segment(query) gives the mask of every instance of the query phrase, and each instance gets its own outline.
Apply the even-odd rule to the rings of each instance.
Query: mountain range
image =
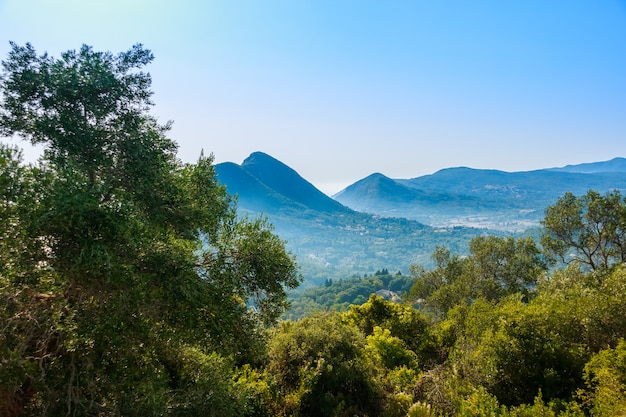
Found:
[[[219,181],[226,186],[229,192],[238,196],[238,207],[254,212],[262,212],[269,215],[271,214],[296,212],[301,215],[303,211],[312,211],[324,213],[348,213],[352,210],[318,190],[315,186],[300,176],[296,171],[274,158],[262,152],[254,152],[239,165],[229,162],[218,164],[215,167]]]
[[[545,209],[566,192],[581,195],[592,189],[603,193],[615,189],[622,191],[626,190],[626,158],[616,158],[610,161],[584,164],[522,172],[507,172],[495,170],[485,170],[463,167],[443,169],[433,174],[410,179],[392,179],[380,174],[373,174],[349,186],[332,197],[338,201],[355,210],[386,216],[413,219],[433,226],[456,225],[468,225],[508,231],[522,231],[529,227],[538,225],[543,216]]]
[[[338,279],[357,274],[366,274],[382,268],[406,271],[411,263],[427,264],[436,246],[445,246],[455,253],[465,254],[469,240],[482,234],[535,233],[545,209],[568,190],[579,196],[591,188],[604,193],[613,189],[626,190],[626,158],[616,158],[610,161],[525,172],[508,172],[460,167],[441,170],[433,174],[410,179],[394,179],[375,173],[347,187],[332,198],[323,193],[287,165],[262,152],[254,152],[240,164],[227,162],[214,165],[218,180],[225,185],[229,193],[237,195],[238,210],[242,214],[266,216],[290,251],[295,255],[307,283],[318,284],[329,278]]]
[[[411,263],[428,263],[430,254],[439,246],[445,245],[455,252],[463,252],[470,239],[481,234],[482,230],[462,227],[450,228],[434,228],[413,220],[398,218],[384,218],[380,216],[356,211],[327,196],[285,164],[262,152],[254,152],[239,165],[231,162],[216,164],[215,169],[218,180],[226,186],[228,192],[237,196],[237,207],[240,215],[265,216],[273,226],[278,236],[286,242],[287,249],[295,255],[305,280],[305,285],[324,283],[326,279],[340,279],[356,275],[370,274],[382,268],[406,273]]]

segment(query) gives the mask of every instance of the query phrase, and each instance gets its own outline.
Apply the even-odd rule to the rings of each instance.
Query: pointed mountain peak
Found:
[[[277,159],[263,152],[259,151],[255,151],[250,154],[244,161],[242,165],[244,165],[247,163],[275,163],[287,166],[281,162]]]
[[[243,162],[241,166],[247,170],[256,171],[260,170],[265,171],[277,171],[297,176],[301,178],[297,172],[279,160],[263,152],[258,151],[250,154]]]
[[[388,198],[393,199],[399,195],[405,195],[408,193],[414,193],[409,188],[403,185],[381,173],[376,172],[352,184],[333,196],[337,200],[345,204],[344,200],[347,201],[353,197],[357,199],[364,198]]]
[[[389,177],[381,173],[377,172],[376,172],[361,180],[361,181],[368,182],[389,183],[395,183],[395,181]]]
[[[329,212],[350,211],[350,210],[321,192],[316,187],[299,175],[296,171],[277,159],[263,152],[254,152],[244,160],[240,167],[270,189],[286,198],[303,206],[315,210]]]

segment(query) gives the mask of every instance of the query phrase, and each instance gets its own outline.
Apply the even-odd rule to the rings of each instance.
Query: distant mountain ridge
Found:
[[[603,193],[612,189],[626,190],[626,158],[616,158],[610,161],[523,172],[509,172],[461,167],[444,169],[430,175],[408,179],[392,179],[380,173],[375,173],[349,186],[331,198],[323,193],[287,165],[262,152],[254,152],[239,165],[231,162],[215,164],[217,179],[226,186],[229,193],[238,195],[238,210],[242,213],[267,216],[279,236],[287,242],[287,248],[296,255],[307,282],[321,284],[328,278],[339,279],[355,274],[369,274],[382,268],[407,271],[410,264],[427,264],[437,246],[445,246],[455,253],[466,253],[470,239],[485,233],[500,234],[536,230],[546,208],[568,190],[579,196],[591,188]]]
[[[610,172],[626,172],[626,158],[617,157],[608,161],[591,163],[586,163],[574,165],[569,165],[559,168],[551,168],[550,171],[556,171],[578,173],[587,173]]]
[[[537,223],[543,216],[544,210],[566,192],[581,195],[592,189],[603,193],[614,189],[626,191],[626,158],[615,158],[609,161],[571,165],[565,167],[519,172],[510,172],[462,167],[442,169],[433,174],[409,179],[392,179],[379,174],[372,175],[356,182],[333,196],[338,201],[355,210],[386,216],[403,217],[436,226],[455,224],[471,225],[506,230],[520,230]]]
[[[218,180],[227,186],[229,193],[237,195],[240,206],[251,211],[269,214],[294,210],[314,210],[332,213],[350,212],[352,210],[324,194],[303,178],[294,170],[276,159],[262,152],[254,152],[239,165],[231,162],[216,164],[215,169]]]
[[[274,158],[262,152],[254,152],[242,163],[241,168],[247,171],[271,189],[287,198],[299,203],[310,209],[328,212],[344,212],[348,209],[340,203],[324,194],[309,182],[299,175],[296,171]]]
[[[370,274],[382,268],[407,271],[410,264],[428,262],[430,255],[437,246],[445,245],[455,252],[463,252],[470,239],[481,234],[483,230],[467,228],[455,228],[448,230],[438,230],[412,220],[379,217],[375,215],[358,212],[347,207],[323,193],[285,164],[262,152],[254,152],[239,165],[231,162],[215,164],[216,178],[226,186],[228,192],[237,196],[237,206],[241,214],[264,215],[274,226],[279,237],[287,242],[287,248],[296,256],[307,283],[323,283],[327,278],[342,279],[355,274]],[[390,185],[400,189],[406,188],[391,181]]]

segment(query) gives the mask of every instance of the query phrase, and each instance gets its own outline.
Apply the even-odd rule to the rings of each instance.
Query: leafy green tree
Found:
[[[391,335],[391,331],[376,326],[371,335],[367,336],[367,344],[366,349],[371,353],[375,360],[381,363],[385,367],[389,369],[402,367],[418,370],[418,360],[417,355],[406,347],[406,343],[401,339]]]
[[[527,296],[534,287],[542,273],[546,271],[547,267],[542,257],[539,249],[531,238],[523,238],[515,239],[511,237],[503,238],[492,236],[481,236],[470,241],[470,259],[472,263],[472,267],[469,273],[477,280],[479,294],[489,300],[497,300],[511,294],[519,293]]]
[[[582,369],[590,355],[583,342],[575,340],[570,336],[568,327],[572,320],[566,316],[563,310],[553,313],[554,304],[541,304],[534,299],[529,303],[521,302],[519,294],[501,301],[496,305],[481,298],[469,306],[463,305],[450,311],[449,319],[439,324],[456,333],[447,361],[440,367],[427,372],[422,379],[423,399],[427,400],[440,410],[450,413],[460,410],[465,410],[463,415],[494,415],[480,409],[487,406],[495,412],[501,408],[531,404],[540,393],[549,401],[569,401],[582,384]]]
[[[0,261],[0,302],[6,307],[0,314],[0,350],[2,363],[0,395],[9,398],[8,404],[38,415],[134,415],[175,414],[201,415],[224,409],[219,415],[236,415],[240,398],[232,388],[232,376],[228,372],[235,364],[258,360],[262,352],[261,329],[280,315],[286,304],[285,287],[295,287],[299,281],[296,264],[264,220],[237,219],[233,202],[215,177],[211,157],[201,156],[196,164],[182,164],[176,157],[176,144],[166,137],[170,124],[161,125],[149,113],[151,104],[150,76],[140,70],[153,59],[151,52],[139,45],[117,55],[83,46],[79,51],[66,51],[58,59],[36,53],[33,47],[13,44],[0,79],[0,134],[15,135],[45,148],[43,157],[36,166],[23,166],[18,152],[5,146],[0,149],[1,219]]]
[[[327,314],[302,319],[297,322],[284,322],[276,331],[269,345],[269,359],[268,372],[275,380],[277,402],[282,403],[280,415],[317,416],[345,416],[362,415],[375,416],[381,414],[381,392],[373,382],[372,372],[367,365],[365,358],[365,338],[356,328],[343,323],[337,314]]]
[[[410,297],[414,300],[425,305],[429,310],[443,314],[469,297],[471,290],[465,271],[468,263],[458,255],[452,255],[448,249],[443,247],[438,247],[430,257],[435,263],[435,269],[427,270],[420,265],[411,265],[409,270],[414,282],[409,292]]]
[[[392,336],[389,330],[376,326],[372,334],[366,337],[365,351],[375,375],[377,385],[381,386],[384,392],[385,417],[391,417],[396,416],[403,417],[407,414],[409,407],[415,402],[415,388],[421,372],[418,362],[418,356],[408,348],[406,343],[398,337]]]
[[[349,311],[343,313],[344,320],[349,324],[356,327],[367,336],[373,336],[376,328],[389,331],[391,337],[397,337],[405,343],[407,349],[415,353],[420,366],[428,367],[439,360],[437,347],[437,343],[430,330],[430,322],[421,312],[408,305],[394,303],[374,294],[372,294],[367,302],[360,306],[352,305]]]
[[[482,236],[470,240],[470,256],[464,257],[450,254],[449,250],[440,247],[431,255],[436,267],[429,271],[418,265],[411,266],[410,271],[415,281],[410,293],[413,299],[417,299],[424,303],[428,309],[443,317],[447,311],[462,303],[470,303],[481,297],[491,301],[497,301],[509,295],[517,293],[528,296],[539,278],[548,268],[532,238],[515,239],[511,237]]]
[[[519,298],[508,298],[495,305],[480,299],[470,306],[460,306],[450,311],[447,319],[440,324],[440,329],[455,335],[442,338],[453,345],[447,364],[473,386],[482,387],[502,404],[509,406],[514,405],[530,404],[540,391],[547,401],[571,401],[584,386],[583,370],[592,355],[619,344],[626,334],[623,318],[626,313],[623,289],[626,282],[626,273],[623,267],[616,268],[599,283],[592,273],[586,273],[573,265],[538,283],[536,297],[524,304]],[[584,392],[591,398],[594,388],[585,388]]]
[[[591,404],[591,415],[595,417],[603,417],[623,415],[626,413],[626,343],[622,338],[614,349],[609,348],[601,351],[590,360],[585,367],[584,373],[587,389],[581,392],[582,397],[586,402]]]
[[[565,264],[576,262],[592,270],[598,270],[607,268],[617,264],[626,262],[626,201],[617,190],[610,192],[603,196],[591,189],[585,196],[577,197],[571,193],[567,193],[560,198],[555,205],[548,207],[543,222],[545,232],[542,238],[542,244],[547,254]]]
[[[578,265],[572,265],[563,270],[555,272],[550,278],[542,281],[537,288],[538,294],[534,302],[539,305],[546,305],[554,322],[554,326],[560,328],[561,335],[572,342],[584,343],[591,353],[596,353],[603,349],[616,346],[619,340],[626,337],[626,322],[622,319],[626,314],[626,301],[623,290],[626,283],[626,269],[622,266],[616,267],[609,273],[597,271],[593,272],[586,272],[580,269]],[[598,279],[597,275],[602,275],[602,279]]]
[[[582,369],[589,356],[586,346],[570,336],[567,317],[563,317],[562,311],[552,312],[549,308],[555,308],[554,304],[540,304],[534,301],[528,304],[512,300],[501,305],[498,311],[498,321],[491,331],[484,333],[478,349],[491,364],[491,372],[485,367],[485,384],[488,390],[497,397],[500,402],[506,405],[531,404],[540,391],[546,399],[570,399],[572,395],[582,384]]]

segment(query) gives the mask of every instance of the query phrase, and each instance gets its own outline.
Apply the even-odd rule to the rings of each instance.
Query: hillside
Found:
[[[446,245],[456,252],[465,253],[470,239],[481,234],[482,230],[464,227],[434,228],[413,220],[398,218],[387,218],[358,212],[325,195],[291,168],[267,154],[255,151],[240,166],[231,162],[217,164],[215,168],[218,180],[227,187],[229,193],[237,195],[239,211],[243,214],[265,215],[275,227],[276,233],[287,242],[287,248],[296,256],[306,280],[305,285],[322,283],[328,278],[340,279],[358,273],[370,273],[382,268],[406,272],[411,263],[427,263],[436,246]]]
[[[626,172],[626,158],[617,157],[608,161],[592,163],[586,163],[574,165],[569,165],[559,168],[552,168],[548,170],[554,171],[578,173],[618,172],[622,173]]]
[[[405,215],[406,207],[427,216],[433,213],[451,209],[461,213],[469,207],[474,207],[483,204],[477,197],[447,192],[446,188],[436,189],[419,189],[401,181],[392,179],[380,173],[376,173],[356,182],[333,196],[333,198],[353,209],[391,217],[397,217],[412,218]]]
[[[309,182],[300,176],[296,171],[274,158],[262,152],[254,152],[242,162],[241,169],[247,172],[271,190],[291,201],[296,202],[309,209],[327,213],[345,213],[351,211],[347,207],[327,196],[316,188]]]
[[[610,161],[585,164],[523,172],[507,172],[495,170],[485,170],[463,167],[443,169],[433,174],[410,179],[391,179],[380,174],[371,175],[351,185],[332,197],[353,209],[384,216],[403,217],[416,220],[432,226],[459,225],[484,227],[497,230],[522,231],[539,223],[546,207],[568,191],[580,196],[591,188],[603,193],[613,189],[626,190],[626,158],[616,158]]]
[[[568,191],[580,196],[590,189],[605,192],[612,189],[626,190],[626,159],[618,158],[611,161],[524,172],[509,172],[461,167],[441,170],[433,174],[409,179],[392,179],[380,173],[375,173],[353,184],[331,198],[321,192],[289,166],[262,152],[254,152],[239,165],[231,162],[217,164],[215,168],[219,181],[226,185],[228,192],[238,196],[238,207],[241,213],[266,216],[275,227],[276,233],[287,242],[288,249],[296,255],[307,283],[319,284],[328,278],[340,279],[350,275],[370,273],[381,268],[404,271],[413,263],[428,264],[430,255],[437,246],[446,246],[456,253],[465,253],[470,239],[483,233],[518,233],[532,231],[543,217],[545,208]]]

